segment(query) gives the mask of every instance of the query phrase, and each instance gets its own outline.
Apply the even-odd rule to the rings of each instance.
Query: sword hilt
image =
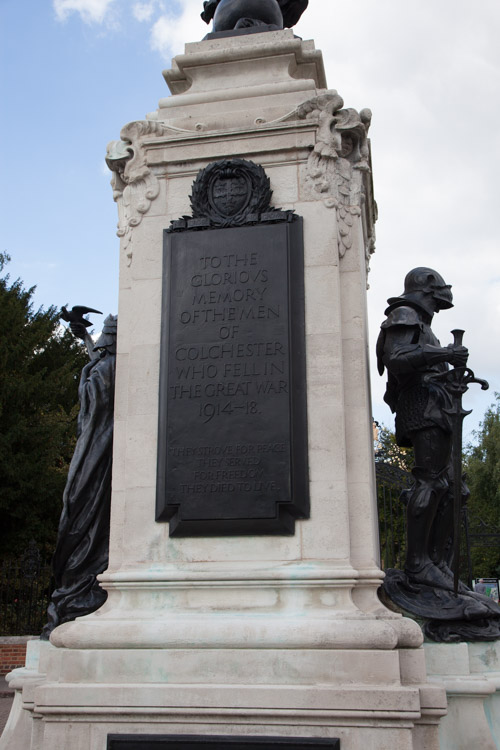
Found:
[[[476,378],[473,371],[469,368],[465,367],[458,367],[439,373],[429,373],[424,375],[423,380],[424,384],[429,384],[433,382],[442,382],[453,397],[460,397],[468,390],[468,386],[472,383],[476,383],[480,385],[482,390],[488,390],[489,386],[488,382],[484,379]],[[466,414],[471,412],[465,412]]]
[[[453,329],[451,332],[454,338],[453,346],[462,346],[463,336],[465,332],[463,329]]]

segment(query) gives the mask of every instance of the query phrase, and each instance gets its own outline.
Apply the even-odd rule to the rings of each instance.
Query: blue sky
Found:
[[[6,113],[1,122],[3,175],[0,202],[2,214],[1,231],[1,249],[11,254],[10,274],[14,277],[19,275],[28,285],[37,284],[36,303],[45,305],[84,304],[104,311],[117,309],[117,257],[119,245],[115,232],[117,214],[109,183],[109,173],[104,161],[107,141],[119,137],[120,128],[128,121],[142,118],[156,103],[165,86],[161,78],[162,62],[160,55],[150,51],[146,26],[124,16],[119,27],[84,22],[78,13],[70,13],[64,21],[58,19],[51,3],[40,0],[22,3],[4,0],[0,3],[2,72],[2,97]]]
[[[305,39],[314,38],[324,55],[329,87],[338,89],[348,107],[373,109],[372,140],[375,192],[379,207],[376,248],[370,277],[369,318],[373,348],[387,297],[401,293],[405,272],[417,265],[435,266],[454,287],[455,310],[440,315],[435,327],[443,343],[448,343],[450,328],[462,327],[471,352],[469,363],[478,376],[490,379],[491,390],[485,394],[471,389],[466,405],[475,412],[466,422],[466,440],[500,387],[500,358],[498,343],[500,324],[500,289],[498,171],[500,159],[500,44],[500,2],[493,0],[472,4],[467,0],[355,0],[310,0],[310,5],[294,31]],[[115,235],[117,216],[104,159],[107,142],[118,139],[121,127],[130,121],[143,119],[168,92],[161,73],[186,42],[200,40],[208,29],[199,17],[202,0],[23,0],[0,0],[0,35],[2,116],[0,120],[3,178],[0,189],[0,249],[11,254],[10,276],[20,276],[28,287],[37,284],[36,305],[85,304],[111,313],[117,310],[119,241]],[[382,400],[383,382],[372,369],[374,417],[390,426],[392,418]]]

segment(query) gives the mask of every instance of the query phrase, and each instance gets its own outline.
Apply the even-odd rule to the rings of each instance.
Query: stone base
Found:
[[[10,674],[17,692],[10,719],[0,743],[0,750],[44,750],[69,747],[73,750],[105,750],[108,734],[150,734],[222,735],[270,737],[340,738],[342,750],[438,750],[438,721],[445,711],[443,687],[426,684],[423,649],[378,650],[328,649],[132,649],[62,649],[45,642],[32,642],[30,666]]]
[[[468,644],[469,656],[469,665],[472,674],[483,674],[495,687],[495,692],[490,694],[484,701],[484,707],[486,718],[497,747],[500,747],[500,641],[491,644],[475,643]]]
[[[0,739],[0,750],[26,750],[37,748],[37,743],[33,744],[34,722],[34,688],[44,681],[45,676],[39,672],[40,653],[42,649],[47,650],[51,648],[49,643],[37,639],[28,641],[27,646],[25,666],[14,669],[5,676],[10,687],[16,691],[8,720]]]
[[[32,711],[32,745],[7,744],[4,750],[50,750],[69,747],[73,750],[105,750],[107,734],[166,734],[325,737],[341,738],[341,750],[439,750],[437,724],[446,707],[443,687],[426,683],[421,631],[414,622],[379,607],[370,609],[368,595],[354,604],[347,585],[330,567],[309,561],[308,566],[274,565],[272,581],[245,563],[246,581],[235,563],[230,571],[206,578],[210,565],[204,563],[204,577],[182,570],[182,581],[149,572],[147,581],[128,573],[104,573],[110,597],[102,610],[54,629],[50,643],[44,643],[37,675],[47,675],[28,702],[23,696],[25,711]]]
[[[440,750],[470,750],[476,748],[483,750],[497,750],[500,746],[500,642],[488,643],[433,644],[426,643],[424,647],[426,659],[428,679],[445,687],[448,701],[448,715],[441,721],[439,730],[440,742]]]
[[[166,734],[316,737],[339,737],[342,750],[389,750],[437,750],[437,723],[444,710],[444,694],[441,688],[422,684],[425,680],[422,649],[394,651],[317,650],[308,652],[290,649],[166,650],[156,649],[93,651],[91,660],[87,651],[49,648],[44,669],[50,674],[59,668],[61,682],[47,682],[37,688],[35,712],[43,718],[43,740],[40,748],[66,747],[71,740],[71,750],[105,750],[107,734]],[[401,684],[401,672],[406,672],[406,684]]]

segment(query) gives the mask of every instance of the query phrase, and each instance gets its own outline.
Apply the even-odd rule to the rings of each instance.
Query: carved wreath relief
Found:
[[[293,211],[284,211],[270,207],[272,192],[269,179],[262,167],[253,162],[241,159],[215,161],[199,172],[193,184],[190,200],[192,211],[192,217],[186,216],[172,222],[169,231],[181,231],[185,229],[194,229],[235,227],[263,222],[292,221]]]
[[[260,165],[240,159],[213,162],[200,172],[194,181],[190,200],[194,218],[208,218],[212,226],[237,226],[248,222],[248,217],[268,210],[272,193],[269,179]]]

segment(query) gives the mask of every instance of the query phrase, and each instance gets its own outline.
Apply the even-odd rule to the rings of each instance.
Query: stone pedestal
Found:
[[[472,643],[468,644],[469,657],[469,667],[472,675],[483,675],[493,684],[495,691],[491,693],[485,698],[484,705],[484,710],[489,727],[497,748],[500,747],[500,642],[497,641],[492,643]]]
[[[14,689],[14,697],[9,717],[0,738],[0,750],[24,750],[37,747],[37,722],[34,716],[34,690],[36,686],[43,683],[46,676],[40,672],[40,660],[41,652],[51,648],[50,644],[37,639],[27,641],[26,659],[25,666],[12,670],[6,677],[9,687]]]
[[[172,93],[147,120],[128,124],[107,152],[118,209],[121,243],[112,512],[109,569],[100,577],[109,599],[101,610],[55,629],[46,665],[46,682],[35,690],[35,710],[44,728],[39,750],[68,747],[74,750],[104,750],[108,733],[338,737],[342,750],[438,750],[437,725],[445,710],[444,690],[426,681],[421,631],[415,623],[387,610],[376,597],[380,583],[369,386],[365,289],[368,259],[373,249],[375,215],[367,134],[371,113],[344,108],[338,92],[326,90],[321,53],[286,30],[189,44],[164,75]],[[190,212],[189,196],[195,175],[211,161],[238,156],[262,165],[270,179],[274,206],[295,211],[304,222],[308,433],[311,516],[296,523],[294,536],[169,538],[167,523],[155,523],[155,508],[163,232],[170,222]]]
[[[448,715],[440,722],[440,750],[469,750],[474,747],[483,750],[496,750],[500,745],[500,643],[425,644],[427,671],[430,680],[443,686],[446,690],[448,705]]]

